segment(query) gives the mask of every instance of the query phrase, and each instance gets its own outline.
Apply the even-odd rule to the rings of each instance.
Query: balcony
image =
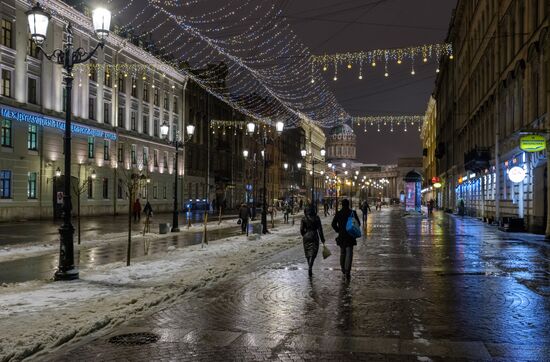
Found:
[[[489,164],[491,157],[490,152],[488,148],[481,148],[477,147],[469,151],[464,154],[464,166],[465,170],[473,172],[479,172],[489,168],[490,164]]]

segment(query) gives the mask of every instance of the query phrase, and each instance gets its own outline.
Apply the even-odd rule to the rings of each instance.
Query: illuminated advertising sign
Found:
[[[526,172],[523,167],[516,166],[511,168],[508,172],[508,177],[511,181],[515,183],[519,183],[523,181],[526,177]]]
[[[546,149],[546,140],[544,136],[540,135],[536,135],[527,135],[520,138],[520,149],[526,152],[537,152],[542,151]]]
[[[0,114],[2,118],[18,121],[45,127],[58,129],[64,131],[65,129],[65,122],[59,119],[47,117],[40,114],[14,109],[3,106],[0,109]],[[117,135],[114,133],[76,123],[71,123],[71,129],[72,133],[117,141]]]

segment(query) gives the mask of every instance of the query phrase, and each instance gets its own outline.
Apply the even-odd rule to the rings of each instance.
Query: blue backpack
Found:
[[[351,236],[354,238],[357,238],[361,237],[361,231],[360,226],[355,217],[354,218],[355,212],[352,210],[346,224],[346,232]]]

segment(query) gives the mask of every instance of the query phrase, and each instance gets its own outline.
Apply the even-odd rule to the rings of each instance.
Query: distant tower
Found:
[[[352,161],[356,160],[356,136],[352,128],[348,124],[343,124],[335,127],[330,130],[326,141],[327,161],[342,160],[348,160]]]

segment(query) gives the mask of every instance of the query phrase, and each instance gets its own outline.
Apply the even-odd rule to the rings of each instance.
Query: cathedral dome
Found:
[[[356,160],[356,136],[353,130],[349,125],[345,123],[332,128],[329,132],[326,143],[327,147],[327,160],[336,160],[340,159],[347,160]]]

